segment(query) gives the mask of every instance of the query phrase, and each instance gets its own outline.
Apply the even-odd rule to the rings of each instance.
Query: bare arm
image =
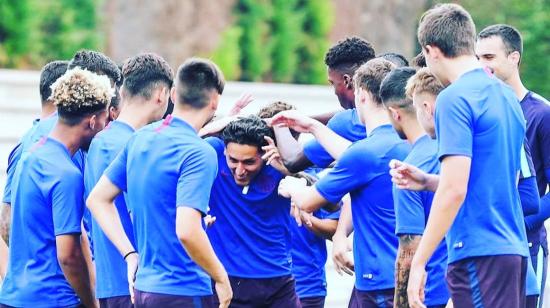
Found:
[[[441,173],[438,187],[433,200],[431,211],[424,234],[412,262],[408,288],[409,304],[413,307],[423,307],[421,296],[424,286],[425,265],[453,223],[460,208],[466,196],[471,164],[471,158],[463,156],[448,156],[443,159],[441,166]]]
[[[176,233],[188,255],[211,276],[216,283],[216,292],[219,298],[220,303],[228,305],[232,297],[232,293],[228,276],[223,266],[215,254],[208,238],[202,226],[202,218],[200,212],[192,208],[184,206],[178,206],[176,216]]]
[[[310,214],[302,212],[305,217],[301,220],[309,222],[309,223],[304,224],[306,228],[312,232],[319,237],[326,239],[331,240],[336,230],[338,224],[338,220],[330,219],[320,219]]]
[[[0,206],[1,206],[0,213],[0,235],[3,240],[4,240],[6,245],[10,244],[9,243],[9,238],[11,222],[11,204],[7,203],[2,203]]]
[[[338,113],[342,111],[340,110],[334,110],[336,111],[332,111],[324,113],[311,116],[314,119],[320,122],[325,125]]]
[[[8,247],[3,239],[0,238],[0,280],[2,280],[5,278],[7,271],[9,252]]]
[[[294,138],[287,127],[274,126],[275,135],[277,142],[277,146],[282,160],[286,168],[292,173],[296,173],[304,170],[314,164],[304,155],[303,146]]]
[[[418,247],[421,237],[420,235],[405,234],[399,236],[399,244],[397,253],[395,277],[396,283],[394,299],[394,307],[399,308],[408,308],[409,306],[407,293],[407,289],[412,259]]]
[[[90,283],[91,286],[95,286],[95,265],[92,258],[93,253],[92,252],[92,248],[89,241],[87,232],[86,231],[83,225],[82,224],[81,244],[84,256],[88,269],[89,269]]]
[[[82,304],[87,307],[97,307],[90,281],[88,268],[82,250],[80,243],[80,234],[66,234],[57,236],[56,237],[57,256],[60,265],[67,280],[80,298]]]
[[[347,255],[351,248],[348,237],[353,231],[353,227],[351,206],[352,205],[348,194],[343,200],[343,204],[340,215],[336,231],[332,239],[333,243],[332,257],[335,264],[336,270],[339,274],[346,273],[353,276],[354,268],[354,263]]]
[[[293,204],[299,209],[306,212],[311,213],[328,204],[330,204],[317,190],[314,186],[307,186],[305,179],[300,179],[290,176],[286,176],[279,184],[278,190],[280,195],[286,198],[290,198]]]

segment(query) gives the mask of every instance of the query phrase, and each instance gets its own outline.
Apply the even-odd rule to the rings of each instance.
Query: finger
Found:
[[[268,136],[264,136],[264,138],[268,143],[270,145],[275,146],[275,142],[272,138]]]

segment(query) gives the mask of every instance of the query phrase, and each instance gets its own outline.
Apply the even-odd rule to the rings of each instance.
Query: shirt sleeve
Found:
[[[19,143],[11,152],[8,158],[7,177],[2,201],[7,204],[11,204],[11,187],[13,179],[15,172],[16,166],[20,159],[22,151],[21,143]]]
[[[550,169],[550,106],[549,108],[545,108],[543,113],[541,122],[537,132],[537,136],[539,141],[539,148],[542,152],[540,156],[542,159],[543,168],[546,170]],[[550,183],[550,178],[547,176],[547,183]]]
[[[218,165],[216,153],[210,147],[198,147],[194,150],[186,155],[180,168],[180,173],[177,185],[177,196],[176,203],[178,207],[183,206],[193,208],[199,211],[204,215],[206,215],[208,207],[211,189],[217,174],[217,169]]]
[[[111,182],[121,190],[127,192],[127,162],[128,148],[131,142],[129,142],[124,148],[107,168],[104,173],[108,178]]]
[[[333,169],[327,175],[323,177],[315,184],[315,188],[324,198],[330,202],[335,203],[339,201],[348,193],[368,183],[371,179],[373,175],[368,171],[373,169],[369,165],[372,160],[372,155],[368,152],[360,149],[357,144],[353,144],[344,153]]]
[[[54,230],[56,236],[81,232],[81,222],[83,217],[84,205],[83,198],[84,188],[82,175],[76,172],[75,173],[63,175],[63,176],[53,188],[51,193],[52,203],[52,211]]]
[[[414,234],[419,235],[423,234],[426,222],[425,219],[425,214],[422,196],[422,192],[398,189],[394,186],[392,191],[394,200],[396,220],[396,235],[409,234]]]
[[[451,93],[446,93],[442,92],[438,97],[436,102],[437,106],[435,120],[436,132],[439,148],[439,159],[442,160],[445,156],[454,155],[472,157],[473,135],[473,115],[469,105],[465,100]]]
[[[223,155],[225,149],[225,145],[223,140],[217,137],[208,137],[204,139],[216,152],[219,158],[221,155]]]

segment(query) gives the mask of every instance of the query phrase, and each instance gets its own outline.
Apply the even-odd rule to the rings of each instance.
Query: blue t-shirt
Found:
[[[482,69],[475,69],[464,74],[439,94],[436,101],[435,127],[439,148],[439,160],[451,155],[471,157],[471,166],[466,197],[446,237],[448,250],[448,262],[452,263],[465,258],[498,255],[515,255],[528,256],[527,241],[516,181],[520,166],[520,153],[525,133],[525,120],[513,90]]]
[[[408,154],[410,147],[407,143],[401,140],[391,125],[383,125],[374,129],[367,138],[351,145],[343,154],[332,171],[318,181],[315,186],[319,193],[330,202],[339,202],[345,194],[350,193],[352,210],[352,218],[355,231],[354,236],[354,246],[353,250],[355,263],[356,288],[362,291],[370,291],[393,288],[395,284],[394,275],[395,263],[398,244],[398,239],[395,233],[395,217],[391,178],[389,174],[389,163],[391,159],[403,160]]]
[[[396,219],[396,235],[408,234],[423,235],[431,208],[434,193],[429,191],[420,191],[402,190],[393,186],[393,196],[395,205]],[[449,298],[449,293],[446,286],[445,275],[447,268],[447,251],[444,240],[442,241],[430,259],[426,267],[427,273],[427,278],[425,294],[425,305],[432,306],[446,304]],[[432,139],[428,136],[424,135],[417,140],[413,145],[411,151],[404,162],[413,165],[430,174],[439,174],[439,167],[437,141]]]
[[[278,184],[284,175],[272,167],[265,165],[260,172],[251,182],[247,193],[243,195],[243,187],[236,184],[228,165],[224,153],[224,144],[222,140],[212,136],[206,140],[216,150],[218,161],[218,175],[213,185],[210,200],[210,215],[216,217],[216,221],[207,231],[209,237],[215,252],[229,275],[244,278],[272,278],[291,274],[291,269],[290,214],[290,201],[278,195]]]
[[[70,234],[79,234],[81,230],[81,222],[84,206],[82,197],[84,189],[82,174],[72,160],[67,148],[56,140],[44,137],[27,152],[23,153],[14,177],[12,201],[12,227],[10,236],[9,259],[7,274],[0,292],[0,303],[17,307],[59,307],[79,304],[79,300],[72,287],[66,279],[58,261],[56,246],[56,236]]]
[[[291,222],[292,250],[292,272],[296,281],[296,292],[299,298],[326,296],[327,290],[325,267],[327,259],[327,253],[326,240],[318,236],[312,232],[303,225],[299,226],[295,223]],[[312,214],[319,219],[327,219],[338,220],[340,215],[340,210],[332,213],[321,209]]]
[[[92,219],[92,230],[93,252],[95,260],[96,278],[96,298],[105,298],[129,295],[126,264],[120,253],[104,233],[95,219]],[[99,180],[105,170],[123,148],[132,135],[134,131],[132,127],[125,123],[120,121],[112,121],[106,128],[95,136],[90,145],[87,156],[85,173],[84,174],[85,194],[86,198]],[[121,220],[122,224],[127,236],[134,245],[133,227],[129,212],[126,205],[125,199],[123,193],[116,198],[114,202]]]
[[[37,142],[43,137],[49,135],[57,122],[58,117],[57,112],[46,118],[41,120],[35,120],[31,129],[26,132],[21,139],[19,144],[12,152],[9,157],[8,164],[6,184],[4,189],[3,202],[6,203],[11,204],[12,188],[13,177],[22,154],[26,152]],[[83,173],[85,159],[83,151],[79,149],[73,156],[74,161]]]
[[[206,296],[212,294],[210,277],[190,258],[176,234],[176,209],[180,206],[193,208],[202,213],[206,213],[209,201],[210,190],[217,172],[216,154],[208,144],[198,137],[193,127],[180,118],[169,116],[164,120],[153,123],[135,132],[124,148],[106,170],[105,174],[117,187],[126,192],[126,200],[133,215],[135,241],[139,252],[139,266],[136,277],[135,288],[140,291],[183,296]]]
[[[366,130],[364,125],[361,121],[355,108],[351,109],[345,110],[338,113],[327,123],[327,127],[334,131],[337,134],[350,141],[354,142],[366,138]],[[308,142],[304,145],[304,154],[314,165],[325,168],[329,166],[334,160],[334,159],[322,146],[317,140],[313,139]]]

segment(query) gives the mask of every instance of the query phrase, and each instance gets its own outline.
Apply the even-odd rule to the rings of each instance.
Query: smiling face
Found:
[[[248,186],[250,183],[261,170],[264,166],[264,162],[261,158],[261,153],[257,146],[240,144],[231,142],[226,145],[225,154],[227,163],[237,185],[242,186]]]
[[[501,37],[497,36],[490,36],[490,37],[479,39],[476,44],[476,55],[482,64],[487,67],[500,79],[505,82],[509,79],[518,68],[520,56],[518,52],[516,51],[508,53]]]

